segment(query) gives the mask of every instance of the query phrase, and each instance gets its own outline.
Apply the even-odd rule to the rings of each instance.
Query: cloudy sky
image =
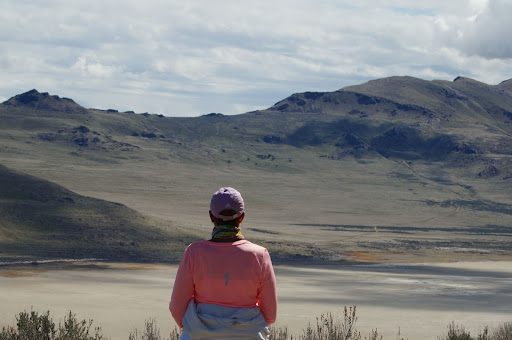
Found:
[[[435,79],[451,80],[460,74],[493,85],[512,77],[512,0],[362,0],[358,1],[326,0],[78,0],[1,0],[0,8],[0,101],[35,88],[40,91],[71,98],[86,107],[156,113],[172,116],[195,116],[212,112],[235,114],[268,107],[293,93],[308,91],[329,91],[383,77],[398,75],[409,75],[428,80]]]

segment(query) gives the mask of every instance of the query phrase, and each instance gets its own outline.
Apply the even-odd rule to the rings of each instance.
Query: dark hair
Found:
[[[213,219],[214,218],[215,225],[232,225],[237,226],[240,224],[239,221],[240,218],[238,217],[232,220],[230,220],[226,221],[219,218],[216,218],[214,215]],[[225,216],[232,216],[236,214],[237,212],[233,210],[224,209],[226,210],[222,210],[219,214]]]

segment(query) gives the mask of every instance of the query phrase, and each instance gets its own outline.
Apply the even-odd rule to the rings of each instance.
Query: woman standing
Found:
[[[265,248],[245,240],[239,227],[245,216],[243,197],[238,191],[230,187],[224,187],[215,192],[210,203],[210,218],[214,225],[211,239],[193,243],[187,247],[182,258],[176,277],[169,308],[176,322],[183,330],[181,339],[268,339],[268,326],[275,322],[277,311],[276,281],[271,260],[268,252]]]

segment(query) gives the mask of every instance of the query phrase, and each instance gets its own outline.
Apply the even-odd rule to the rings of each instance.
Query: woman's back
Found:
[[[242,240],[231,243],[202,241],[191,244],[186,250],[177,275],[171,300],[171,311],[178,311],[178,317],[185,312],[189,300],[193,297],[196,303],[207,303],[236,308],[250,308],[258,305],[264,317],[268,324],[273,323],[275,319],[277,300],[275,293],[275,278],[269,254],[265,248],[252,243],[246,240]]]
[[[223,187],[213,194],[210,204],[210,218],[214,225],[211,239],[192,243],[185,251],[177,273],[169,307],[173,317],[179,326],[183,328],[182,339],[209,339],[220,338],[267,339],[269,331],[267,326],[275,322],[277,311],[276,281],[269,253],[265,248],[247,241],[241,233],[240,225],[245,217],[244,201],[240,193],[231,187]]]

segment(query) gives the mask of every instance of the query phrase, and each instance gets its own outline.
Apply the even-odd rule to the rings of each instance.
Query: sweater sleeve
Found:
[[[192,261],[190,251],[190,245],[185,251],[178,269],[169,305],[169,309],[173,317],[180,328],[183,328],[182,320],[186,312],[189,302],[194,296],[194,287],[192,267]]]
[[[276,319],[277,313],[277,299],[276,280],[270,256],[266,248],[263,255],[262,268],[262,278],[261,285],[259,290],[258,299],[258,304],[260,308],[262,314],[267,324],[270,325],[274,323]]]

